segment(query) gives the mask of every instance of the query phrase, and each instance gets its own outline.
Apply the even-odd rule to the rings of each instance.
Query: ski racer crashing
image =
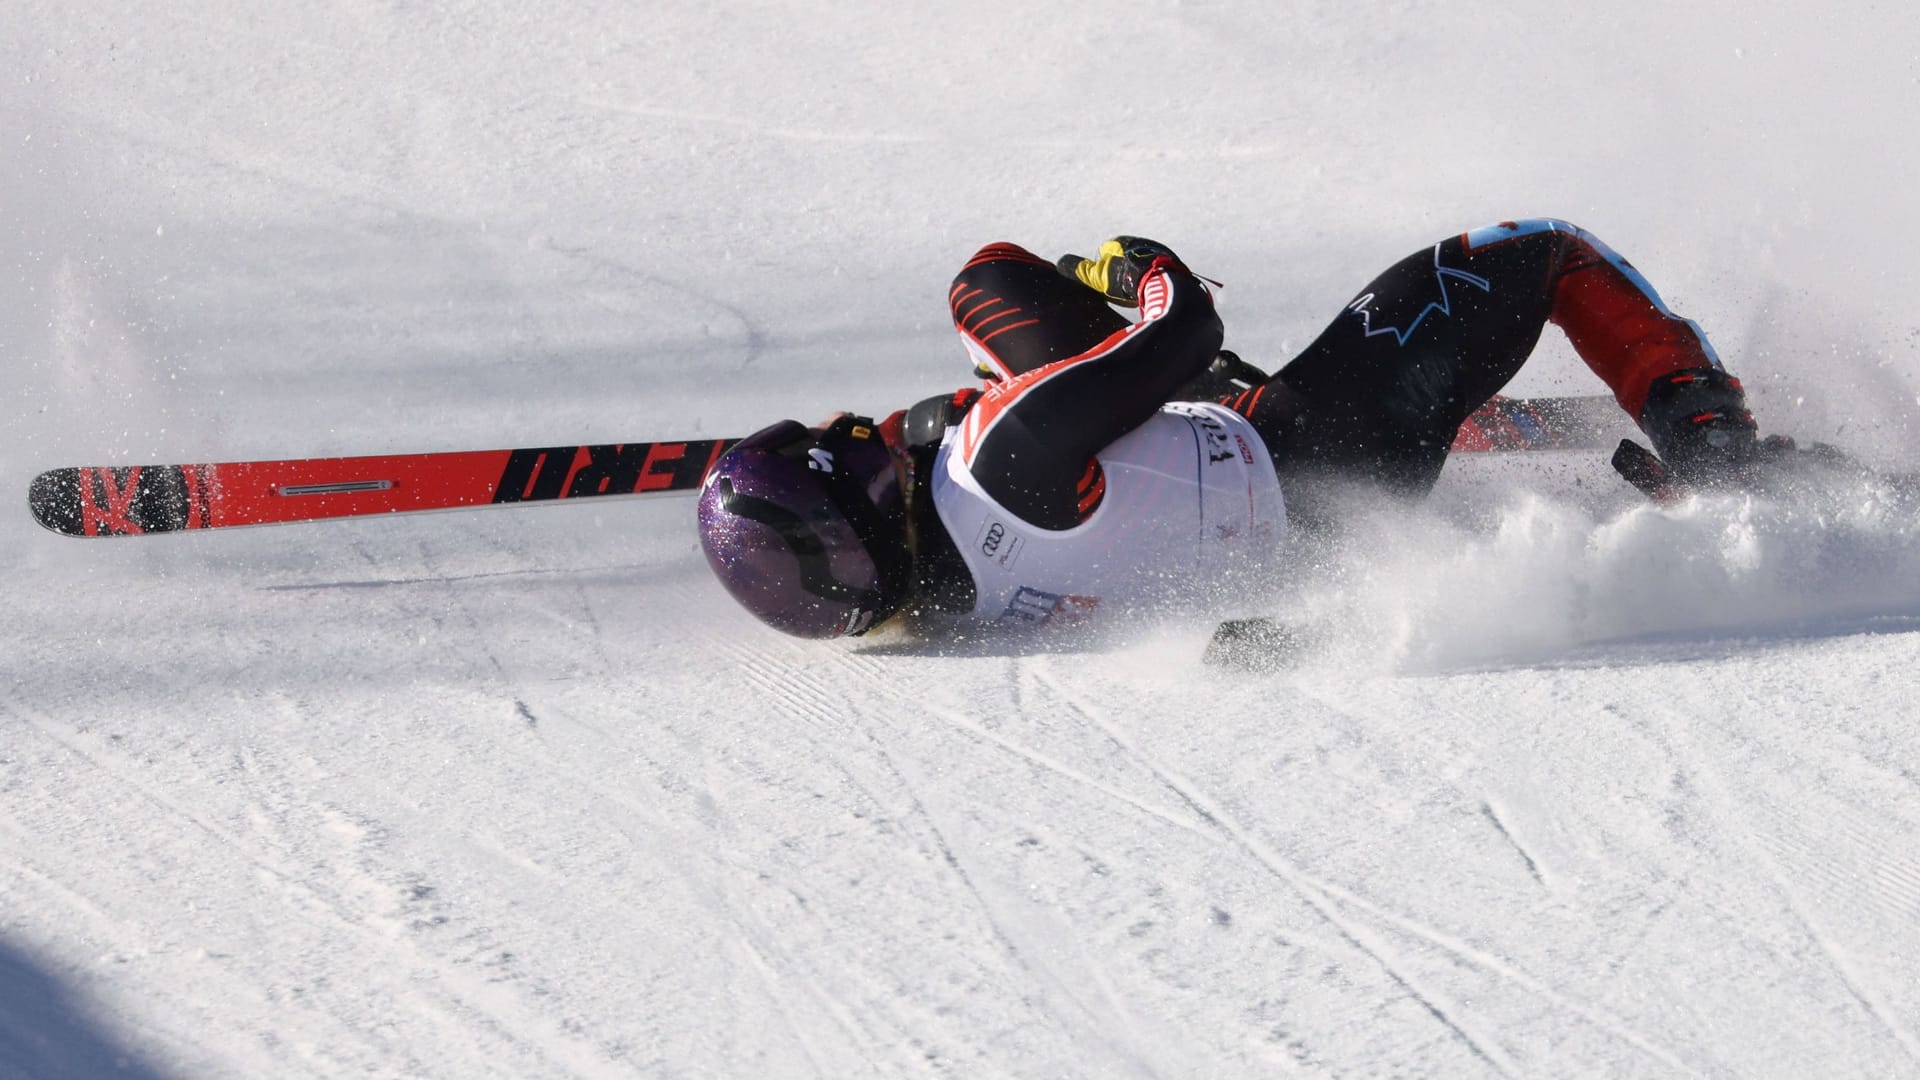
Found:
[[[1368,283],[1309,347],[1269,377],[1222,350],[1223,328],[1207,283],[1162,243],[1124,235],[1103,243],[1095,258],[1044,259],[1010,243],[989,244],[964,264],[948,295],[953,320],[983,385],[928,399],[879,421],[842,414],[820,428],[785,420],[748,437],[716,461],[697,505],[703,550],[725,589],[763,623],[802,638],[864,634],[906,612],[1031,625],[1204,598],[1271,575],[1290,530],[1322,530],[1337,521],[1340,491],[1358,483],[1396,498],[1420,498],[1437,480],[1460,425],[1518,372],[1549,322],[1557,325],[1653,446],[1623,445],[1615,467],[1648,493],[1765,486],[1812,453],[1779,436],[1760,439],[1743,391],[1697,325],[1670,312],[1638,271],[1594,236],[1562,220],[1514,220],[1446,238],[1399,261]]]

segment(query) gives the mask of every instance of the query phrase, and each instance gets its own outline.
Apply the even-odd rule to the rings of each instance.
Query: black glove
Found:
[[[1138,284],[1157,260],[1164,258],[1181,265],[1178,257],[1165,245],[1152,240],[1129,236],[1119,236],[1102,243],[1097,259],[1088,259],[1074,254],[1063,255],[1055,264],[1062,274],[1074,278],[1103,295],[1113,303],[1127,307],[1138,306]]]
[[[1739,381],[1717,367],[1677,371],[1654,381],[1638,422],[1655,449],[1651,452],[1630,440],[1622,440],[1611,460],[1615,470],[1647,496],[1663,502],[1699,490],[1743,490],[1779,494],[1792,485],[1872,476],[1871,472],[1846,453],[1822,442],[1802,446],[1790,437],[1776,435],[1760,438]]]
[[[1692,488],[1750,487],[1760,455],[1760,440],[1740,382],[1719,368],[1696,368],[1673,372],[1655,380],[1649,390],[1638,423],[1673,482]]]

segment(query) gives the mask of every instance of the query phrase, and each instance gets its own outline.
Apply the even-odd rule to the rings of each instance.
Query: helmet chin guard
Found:
[[[871,420],[842,416],[826,429],[809,429],[794,421],[782,421],[744,439],[716,462],[703,487],[698,510],[702,545],[711,567],[729,593],[760,620],[783,632],[811,639],[862,634],[898,611],[910,597],[914,580],[904,497],[891,453]]]

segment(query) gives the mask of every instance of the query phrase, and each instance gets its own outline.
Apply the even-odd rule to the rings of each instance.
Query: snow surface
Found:
[[[942,300],[953,269],[987,240],[1080,251],[1119,231],[1160,237],[1219,280],[1231,345],[1270,366],[1302,347],[1377,268],[1446,234],[1508,217],[1561,215],[1605,237],[1712,334],[1772,430],[1834,440],[1884,463],[1918,457],[1920,16],[1910,4],[1424,2],[745,3],[10,0],[0,26],[0,367],[6,378],[0,559],[11,585],[0,641],[0,1077],[755,1077],[1920,1076],[1920,743],[1911,672],[1920,654],[1920,521],[1853,491],[1798,508],[1728,500],[1663,511],[1642,507],[1595,455],[1461,459],[1422,513],[1378,522],[1354,549],[1290,568],[1326,639],[1293,670],[1243,674],[1202,665],[1204,628],[1141,625],[1101,640],[799,643],[759,629],[709,581],[682,496],[92,543],[41,533],[20,506],[30,476],[53,466],[489,447],[741,433],[778,417],[888,409],[967,381]],[[1562,342],[1546,342],[1516,390],[1597,390]]]

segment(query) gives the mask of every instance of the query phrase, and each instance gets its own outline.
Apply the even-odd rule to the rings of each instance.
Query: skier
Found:
[[[962,267],[948,296],[955,325],[983,383],[874,420],[842,414],[820,428],[785,420],[746,438],[714,464],[698,500],[701,540],[711,566],[732,596],[768,625],[805,638],[864,634],[905,609],[1006,623],[1045,624],[1109,610],[1199,600],[1265,581],[1290,527],[1319,529],[1336,520],[1340,493],[1356,482],[1398,497],[1420,497],[1435,483],[1460,424],[1516,374],[1548,322],[1556,323],[1652,444],[1653,453],[1619,467],[1637,482],[1702,488],[1745,484],[1791,440],[1760,440],[1739,381],[1727,373],[1699,326],[1670,312],[1638,271],[1594,236],[1564,221],[1533,218],[1451,236],[1396,263],[1369,283],[1314,342],[1270,378],[1221,350],[1223,331],[1207,283],[1162,243],[1126,235],[1103,243],[1094,259],[1068,255],[1051,262],[1009,243],[987,245]]]

